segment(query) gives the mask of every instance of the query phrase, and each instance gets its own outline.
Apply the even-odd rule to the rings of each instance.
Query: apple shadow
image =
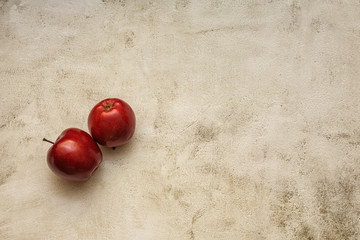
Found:
[[[52,186],[53,194],[69,199],[78,200],[94,193],[94,188],[98,185],[102,183],[102,179],[104,174],[104,171],[100,164],[91,177],[86,181],[70,181],[54,175],[50,176],[50,183]]]
[[[115,163],[116,161],[116,164],[121,164],[122,160],[124,159],[132,153],[132,149],[134,148],[136,144],[135,141],[129,141],[129,142],[121,146],[119,146],[115,148],[100,146],[103,156],[103,161]]]

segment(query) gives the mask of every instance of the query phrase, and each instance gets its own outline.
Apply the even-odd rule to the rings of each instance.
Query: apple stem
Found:
[[[43,138],[43,141],[53,144],[55,143],[45,138]]]
[[[113,150],[117,149],[115,148],[117,147],[112,147]]]

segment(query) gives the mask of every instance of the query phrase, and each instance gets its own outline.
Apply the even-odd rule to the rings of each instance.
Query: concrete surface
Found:
[[[0,80],[1,85],[0,154],[0,239],[173,239],[360,239],[360,78],[360,1],[290,1],[180,0],[175,1],[135,0],[72,1],[68,0],[0,0]],[[131,143],[115,150],[103,149],[104,161],[92,179],[83,184],[70,183],[57,178],[46,166],[46,154],[50,144],[41,141],[43,137],[54,139],[67,127],[77,127],[87,131],[87,115],[96,102],[108,97],[117,97],[129,102],[137,115],[137,130]]]

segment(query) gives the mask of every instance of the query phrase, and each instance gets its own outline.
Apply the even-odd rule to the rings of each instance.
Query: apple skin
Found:
[[[93,107],[88,117],[88,127],[91,134],[96,141],[100,144],[107,147],[116,147],[127,143],[132,137],[134,133],[135,129],[136,122],[135,115],[131,107],[124,101],[120,99],[116,98],[109,98],[101,101]]]
[[[75,128],[68,128],[63,131],[49,150],[47,156],[47,162],[50,169],[57,175],[65,179],[73,181],[85,181],[89,179],[102,161],[102,153],[99,147],[90,135],[85,131]]]

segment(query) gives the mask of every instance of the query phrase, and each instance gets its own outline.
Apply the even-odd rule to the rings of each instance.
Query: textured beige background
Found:
[[[360,1],[291,1],[179,0],[175,1],[133,0],[72,1],[68,0],[0,0],[0,80],[1,85],[0,154],[0,239],[191,239],[360,239],[360,91]],[[50,146],[42,138],[55,139],[65,128],[76,127],[87,130],[87,114],[97,102],[108,97],[120,97],[132,105],[137,117],[137,130],[132,142],[114,151],[103,148],[104,161],[92,179],[83,184],[64,182],[52,174],[46,164],[46,152]]]

